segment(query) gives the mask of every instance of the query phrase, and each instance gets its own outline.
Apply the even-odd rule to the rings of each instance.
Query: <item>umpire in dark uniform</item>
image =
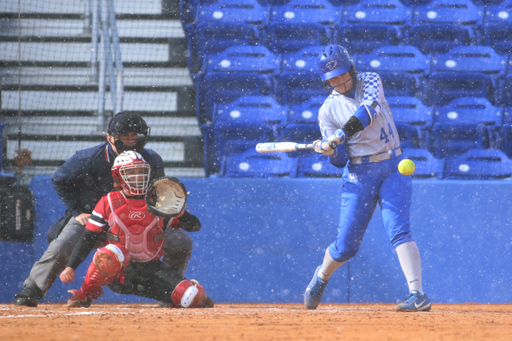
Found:
[[[120,113],[111,119],[108,126],[107,142],[94,147],[78,151],[56,171],[52,178],[53,186],[67,209],[65,215],[49,229],[47,236],[50,243],[47,249],[39,260],[33,266],[23,288],[14,298],[13,304],[36,307],[39,299],[43,298],[46,292],[52,285],[58,276],[64,269],[76,244],[85,230],[85,226],[93,210],[100,198],[110,192],[113,188],[111,169],[117,155],[128,150],[134,150],[140,153],[151,166],[151,180],[165,175],[163,161],[161,157],[153,150],[144,148],[150,136],[150,129],[142,118],[138,114]],[[177,230],[167,229],[165,239],[163,261],[176,271],[183,275],[187,267],[192,249],[192,241],[189,235],[181,229]]]

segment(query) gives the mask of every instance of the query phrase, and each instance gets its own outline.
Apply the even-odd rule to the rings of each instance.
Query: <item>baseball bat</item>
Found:
[[[258,143],[256,146],[256,151],[260,153],[284,152],[290,152],[295,151],[301,149],[308,149],[313,148],[313,144],[301,144],[293,142],[278,142],[272,143]]]
[[[284,152],[289,152],[296,151],[302,149],[312,149],[314,144],[301,144],[293,142],[271,142],[269,143],[258,143],[256,146],[256,151],[260,153]],[[332,149],[336,149],[337,143],[333,141],[324,143],[329,143],[329,145]]]

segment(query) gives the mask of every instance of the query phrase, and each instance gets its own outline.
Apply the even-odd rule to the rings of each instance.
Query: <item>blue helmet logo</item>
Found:
[[[334,70],[335,66],[336,68],[337,62],[338,61],[333,60],[328,62],[327,61],[326,67],[330,70]]]

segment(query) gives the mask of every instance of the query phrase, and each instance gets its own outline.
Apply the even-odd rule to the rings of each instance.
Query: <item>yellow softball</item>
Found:
[[[415,170],[415,165],[413,161],[409,159],[405,159],[401,161],[398,166],[398,169],[401,174],[405,176],[408,176],[413,174]]]

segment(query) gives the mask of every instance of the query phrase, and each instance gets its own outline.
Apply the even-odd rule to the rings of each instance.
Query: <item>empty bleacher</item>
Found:
[[[56,1],[43,4],[32,0],[22,1],[19,9],[17,1],[10,0],[0,3],[0,65],[1,97],[0,122],[6,123],[2,133],[4,141],[4,171],[14,173],[16,169],[14,159],[20,146],[31,151],[33,164],[23,170],[26,175],[50,174],[77,150],[105,141],[105,130],[98,121],[98,83],[91,64],[91,18],[86,15],[87,1]],[[187,66],[187,43],[179,17],[179,1],[140,1],[114,1],[124,73],[123,111],[140,113],[151,128],[151,139],[147,146],[162,155],[168,175],[204,177],[202,161],[202,135],[196,118],[194,88]],[[113,113],[108,81],[105,102],[106,122]]]

